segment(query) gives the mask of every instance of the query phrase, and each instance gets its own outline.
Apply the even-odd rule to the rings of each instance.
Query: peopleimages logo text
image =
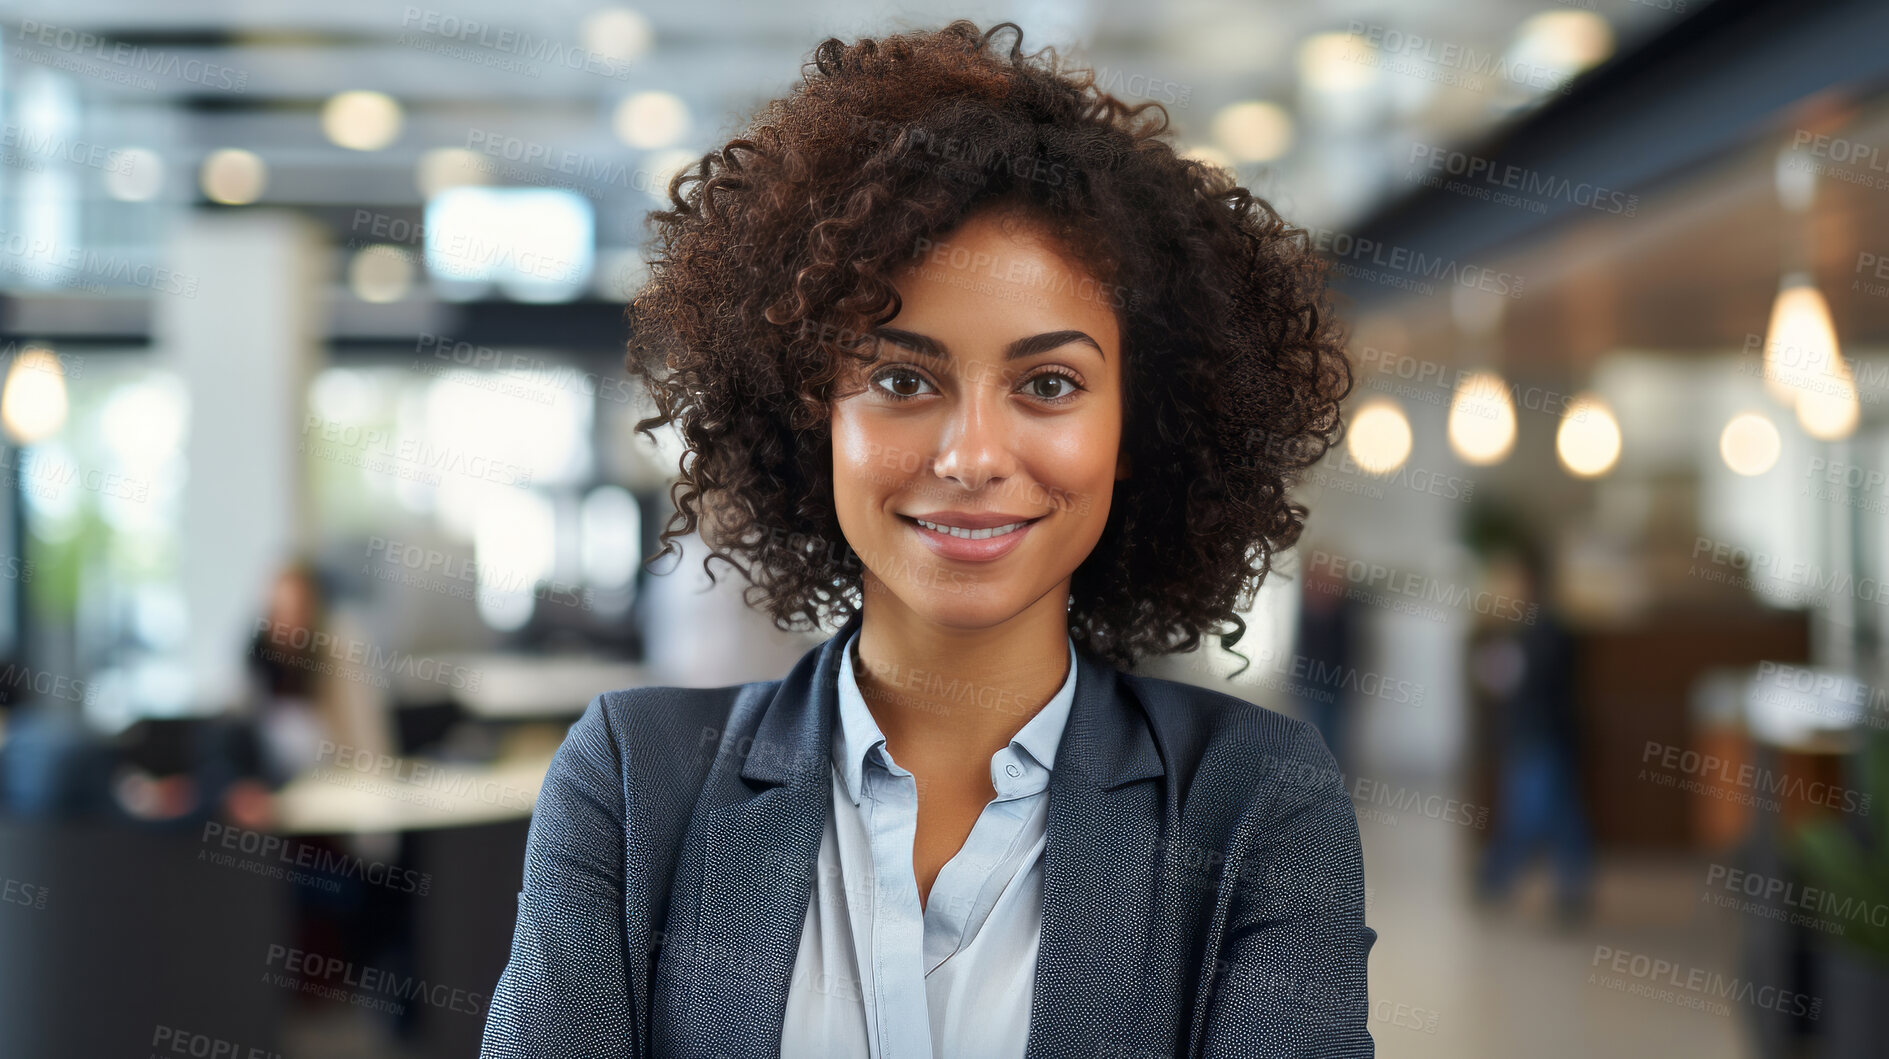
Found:
[[[1564,177],[1463,152],[1421,143],[1413,143],[1409,164],[1459,178],[1472,184],[1483,184],[1539,199],[1559,200],[1577,206],[1630,217],[1637,213],[1639,197],[1590,182],[1570,180]]]
[[[1343,273],[1351,274],[1350,269],[1381,269],[1411,280],[1439,281],[1447,285],[1457,285],[1507,297],[1521,297],[1525,286],[1525,277],[1468,263],[1327,228],[1314,227],[1305,229],[1312,248],[1335,259]]]
[[[522,59],[623,80],[630,76],[631,64],[625,59],[509,28],[500,27],[441,11],[409,6],[404,8],[401,26],[405,30],[516,56]]]

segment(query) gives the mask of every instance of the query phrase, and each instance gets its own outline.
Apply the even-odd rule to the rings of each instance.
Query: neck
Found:
[[[989,760],[1053,697],[1068,676],[1067,582],[1013,617],[992,627],[968,628],[942,625],[915,614],[871,576],[864,584],[862,618],[853,670],[862,696],[886,739],[888,750],[901,765],[916,772],[961,772],[988,777]]]

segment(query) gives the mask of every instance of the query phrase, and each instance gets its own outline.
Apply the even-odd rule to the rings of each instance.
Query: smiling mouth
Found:
[[[1027,519],[989,528],[971,529],[932,522],[923,519],[911,518],[914,523],[932,531],[962,539],[978,540],[1001,536],[1014,532],[1032,523],[1038,519]]]

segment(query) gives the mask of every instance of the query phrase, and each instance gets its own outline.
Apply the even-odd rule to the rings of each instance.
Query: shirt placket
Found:
[[[928,976],[963,947],[971,923],[981,915],[1008,881],[1009,874],[995,872],[995,868],[1013,858],[1029,812],[1032,780],[1025,763],[1019,760],[1015,747],[1007,747],[992,758],[995,798],[985,805],[960,851],[942,867],[925,907],[925,971]]]
[[[924,916],[918,897],[912,857],[915,841],[917,799],[914,775],[893,763],[880,744],[869,753],[871,763],[863,776],[874,865],[872,964],[875,1059],[932,1059],[929,1012],[924,977],[923,944]]]

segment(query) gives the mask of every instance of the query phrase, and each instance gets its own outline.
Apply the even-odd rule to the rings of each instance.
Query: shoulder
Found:
[[[1276,807],[1308,797],[1344,798],[1345,778],[1314,725],[1228,693],[1174,680],[1117,672],[1120,680],[1141,705],[1169,769],[1184,792],[1206,794],[1240,803],[1246,809],[1270,804]]]
[[[738,723],[742,705],[770,696],[778,681],[710,688],[644,687],[608,691],[595,696],[570,728],[549,765],[533,815],[533,828],[568,829],[570,841],[590,841],[614,831],[602,822],[631,823],[644,830],[665,834],[677,830],[720,754],[725,732]]]

